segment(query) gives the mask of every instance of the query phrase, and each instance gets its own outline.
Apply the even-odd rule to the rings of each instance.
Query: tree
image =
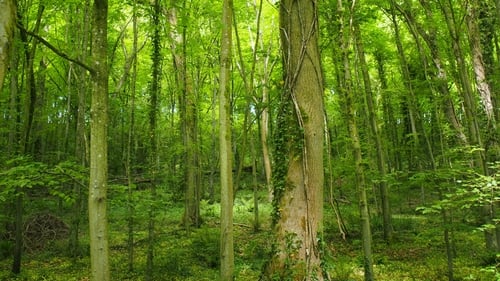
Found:
[[[371,82],[371,78],[370,78],[363,45],[359,23],[355,20],[353,28],[353,34],[356,46],[356,49],[363,78],[365,96],[365,100],[372,138],[376,148],[376,161],[380,179],[378,185],[381,200],[384,238],[388,243],[392,237],[392,229],[390,205],[388,194],[388,189],[386,179],[386,166],[385,153],[380,134],[373,97]]]
[[[149,119],[148,136],[148,161],[151,180],[151,200],[148,217],[148,247],[147,254],[146,277],[147,281],[153,280],[153,269],[155,238],[156,237],[155,232],[156,208],[154,203],[157,195],[156,187],[157,183],[158,163],[157,125],[158,105],[158,100],[161,88],[160,80],[162,57],[160,51],[160,26],[161,4],[159,0],[155,0],[152,9],[151,21],[153,26],[152,47],[152,53],[151,57],[152,61],[152,68],[150,88],[149,107],[148,115]]]
[[[10,57],[9,55],[12,44],[12,40],[14,37],[14,33],[16,8],[14,0],[5,0],[0,2],[0,90],[2,89],[4,78],[10,62]]]
[[[320,244],[322,228],[323,210],[323,186],[324,182],[323,159],[324,126],[323,95],[323,81],[318,43],[318,8],[316,2],[304,0],[294,1],[288,0],[280,2],[280,23],[284,76],[284,84],[277,127],[275,159],[277,163],[274,173],[273,219],[275,240],[271,259],[268,263],[264,273],[266,280],[324,280],[321,264],[322,253]]]
[[[201,223],[199,202],[200,200],[200,190],[198,182],[198,156],[197,129],[198,123],[196,105],[197,107],[196,94],[192,86],[192,79],[188,71],[187,62],[187,49],[186,42],[187,24],[178,25],[179,17],[184,22],[187,15],[178,16],[179,12],[177,8],[176,1],[171,1],[171,6],[169,10],[169,17],[171,44],[171,50],[173,58],[174,69],[176,74],[176,81],[179,99],[182,141],[184,148],[184,169],[185,209],[182,220],[187,230],[192,225],[198,228]],[[182,13],[187,13],[186,8],[186,1],[182,1]]]
[[[364,277],[366,281],[374,281],[372,249],[372,239],[368,201],[367,196],[367,183],[360,137],[356,117],[356,92],[353,81],[350,58],[349,56],[352,40],[357,40],[358,55],[361,55],[362,51],[360,43],[359,31],[354,20],[354,15],[357,8],[354,1],[350,3],[349,8],[344,10],[343,2],[339,0],[337,6],[339,17],[340,58],[338,62],[340,71],[339,75],[339,91],[341,95],[341,100],[345,108],[345,118],[347,122],[347,128],[349,135],[354,164],[355,184],[357,189],[360,218],[360,225],[362,238]],[[385,227],[391,227],[388,220],[384,222],[384,235],[389,238],[388,233],[385,232]],[[389,216],[387,207],[385,215]],[[365,88],[368,86],[365,80]],[[381,164],[378,163],[379,169]]]
[[[92,51],[91,58],[94,71],[92,74],[92,82],[90,140],[90,177],[88,201],[91,266],[92,280],[97,281],[106,281],[110,280],[107,220],[107,191],[108,169],[108,147],[107,140],[108,136],[107,132],[108,126],[108,78],[107,55],[107,24],[108,4],[108,0],[95,0],[93,4],[92,37]]]
[[[231,137],[230,108],[230,78],[231,56],[233,4],[232,0],[223,0],[222,25],[222,34],[221,42],[219,87],[219,122],[220,164],[221,198],[221,210],[220,216],[221,220],[220,231],[220,242],[221,247],[220,251],[221,261],[220,276],[222,281],[232,281],[234,274],[233,216],[233,193],[232,170],[232,144]]]

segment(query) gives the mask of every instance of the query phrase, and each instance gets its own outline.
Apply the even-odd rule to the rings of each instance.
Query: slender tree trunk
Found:
[[[362,73],[365,90],[365,97],[370,127],[375,144],[376,150],[377,167],[379,174],[379,178],[378,189],[380,196],[382,210],[384,241],[389,242],[392,237],[392,229],[390,205],[388,194],[386,176],[386,168],[385,153],[381,138],[373,99],[373,95],[368,68],[366,61],[365,54],[360,31],[359,28],[359,23],[354,22],[354,33],[357,54],[360,61],[360,65]]]
[[[89,218],[90,251],[91,267],[91,277],[93,281],[110,281],[108,238],[107,221],[107,190],[108,168],[108,146],[107,142],[108,116],[108,80],[107,57],[107,24],[108,4],[107,0],[94,0],[93,9],[92,40],[92,56],[94,73],[92,78],[91,124],[90,127],[90,179],[88,204]]]
[[[435,68],[435,72],[430,75],[433,79],[433,83],[431,83],[431,87],[437,91],[442,97],[441,107],[448,121],[455,131],[456,135],[462,144],[467,145],[468,141],[467,137],[464,132],[461,122],[456,114],[455,109],[448,85],[448,75],[438,46],[437,37],[437,27],[431,24],[426,32],[422,26],[416,22],[412,16],[406,13],[405,15],[408,25],[415,26],[416,32],[422,37],[430,51],[431,58]],[[429,22],[434,22],[435,20],[433,11],[428,2],[424,0],[418,0],[425,11],[426,21]]]
[[[456,17],[450,1],[441,0],[439,2],[441,10],[446,20],[446,22],[451,39],[451,43],[454,57],[457,64],[458,73],[459,89],[463,99],[465,115],[468,127],[469,137],[471,145],[476,146],[481,149],[476,149],[474,155],[474,166],[478,168],[483,174],[487,175],[488,171],[486,163],[486,158],[483,149],[484,147],[479,127],[473,93],[472,86],[469,75],[468,68],[462,48],[462,34],[458,27]],[[496,250],[498,246],[496,243],[496,234],[490,230],[485,230],[485,245],[488,250]],[[485,223],[491,222],[491,215],[488,207],[484,207],[481,215]]]
[[[253,135],[253,133],[251,138],[250,145],[251,155],[252,167],[252,174],[253,196],[254,203],[253,212],[254,213],[253,230],[257,233],[260,229],[259,206],[259,199],[257,173],[257,169],[256,165],[257,159],[257,155],[255,147],[255,139]]]
[[[132,166],[132,156],[134,151],[135,120],[135,99],[136,93],[137,71],[138,34],[137,7],[134,1],[133,8],[133,57],[132,72],[130,84],[129,113],[129,124],[126,149],[126,155],[125,168],[128,186],[127,194],[128,208],[128,219],[127,224],[128,232],[127,236],[128,260],[128,269],[131,273],[134,269],[134,261],[135,257],[134,244],[134,217],[135,213],[133,193],[135,189],[135,185],[132,173],[133,173]]]
[[[340,16],[340,50],[341,61],[339,77],[340,83],[339,87],[342,99],[346,109],[346,115],[348,130],[352,148],[355,170],[355,182],[357,189],[359,200],[360,220],[364,260],[363,264],[364,268],[364,279],[367,281],[374,281],[374,276],[372,250],[372,237],[371,232],[370,219],[366,189],[367,183],[366,183],[361,146],[354,109],[355,109],[355,97],[349,55],[351,44],[350,32],[354,32],[353,19],[355,7],[355,3],[351,2],[349,9],[349,18],[345,15],[343,6],[341,0],[339,0],[337,8]]]
[[[158,104],[158,100],[161,88],[161,67],[162,59],[161,50],[160,23],[161,7],[160,0],[155,0],[153,5],[152,18],[153,33],[152,42],[152,66],[151,83],[149,105],[149,127],[148,163],[151,182],[150,193],[150,202],[148,218],[148,241],[146,267],[145,280],[148,281],[154,280],[153,274],[154,272],[154,258],[156,238],[155,228],[156,216],[156,212],[155,201],[157,200],[156,183],[157,174],[159,169],[158,164],[157,126]]]
[[[36,94],[37,94],[36,90],[34,70],[34,60],[37,44],[37,40],[34,40],[31,47],[29,47],[27,33],[23,30],[21,30],[20,35],[21,40],[24,45],[23,49],[26,62],[25,72],[26,82],[26,88],[28,93],[29,99],[27,103],[27,113],[24,126],[22,144],[20,152],[22,154],[30,154],[30,147],[34,116],[35,112]],[[15,215],[15,243],[14,247],[12,273],[19,274],[21,271],[21,264],[23,245],[23,204],[24,190],[16,186]],[[38,14],[35,26],[35,34],[39,30],[41,18],[44,8],[41,4],[38,9]]]
[[[209,180],[209,200],[210,204],[213,204],[215,200],[215,182],[216,168],[218,165],[217,148],[216,150],[217,144],[217,132],[216,134],[217,126],[216,111],[217,105],[216,107],[217,99],[217,92],[218,90],[215,86],[212,90],[211,119],[211,156],[209,160],[210,171]],[[214,76],[213,84],[216,85],[218,81]]]
[[[10,61],[10,50],[12,49],[14,36],[14,31],[16,19],[16,6],[15,1],[11,0],[0,0],[0,92],[2,88],[6,72],[7,72]]]
[[[9,116],[10,122],[8,147],[9,157],[15,157],[20,151],[20,129],[21,117],[18,86],[19,83],[18,74],[20,52],[14,50],[12,53],[12,57],[10,63],[12,69],[10,79],[10,93]],[[15,241],[13,255],[13,262],[11,270],[14,274],[19,274],[21,270],[22,246],[22,230],[17,228],[22,225],[22,194],[17,189],[16,191],[18,195],[15,198],[15,202],[9,207],[14,207],[15,212],[14,223],[16,228],[15,231]]]
[[[281,110],[279,114],[277,142],[275,180],[273,184],[274,191],[273,204],[273,215],[275,238],[274,252],[264,274],[267,280],[324,280],[323,270],[321,266],[322,254],[320,241],[322,233],[324,172],[323,161],[324,139],[323,82],[318,41],[318,9],[316,2],[304,0],[294,1],[289,0],[280,2],[280,25],[284,73],[284,89],[281,99]]]
[[[232,0],[223,0],[222,25],[221,51],[220,58],[220,74],[219,81],[220,85],[219,98],[219,128],[220,160],[221,198],[221,212],[220,217],[221,221],[220,230],[220,239],[221,243],[220,255],[221,259],[220,276],[222,281],[232,281],[234,277],[234,257],[233,224],[233,193],[232,170],[232,143],[231,139],[230,82],[231,53],[232,37],[232,30],[233,4]]]
[[[82,68],[70,64],[70,71],[74,71],[79,82],[76,86],[77,96],[76,122],[75,143],[75,148],[74,155],[81,166],[86,167],[88,163],[87,150],[88,146],[85,119],[87,94],[88,88],[88,77],[86,71]],[[70,256],[74,259],[81,255],[81,252],[79,239],[80,227],[83,205],[83,192],[82,187],[86,184],[82,182],[74,183],[73,190],[76,199],[72,209],[72,216],[70,228],[70,234],[68,247]],[[90,0],[86,0],[82,5],[78,7],[76,11],[83,14],[81,22],[73,22],[72,19],[68,19],[75,28],[74,32],[81,35],[77,37],[77,41],[81,46],[81,50],[87,50],[89,42]],[[88,54],[84,51],[79,55],[80,61],[86,61]],[[73,32],[68,36],[74,36]]]
[[[261,107],[260,114],[257,116],[259,124],[259,130],[260,140],[262,152],[262,158],[263,162],[267,188],[268,192],[269,201],[272,202],[273,193],[272,180],[272,168],[271,155],[269,147],[270,112],[270,107],[269,94],[268,87],[262,87],[262,96],[260,101]],[[270,61],[271,57],[270,53],[271,51],[272,45],[270,45],[267,52],[266,56],[264,59],[264,65],[262,81],[262,85],[268,85],[270,78],[269,78],[276,62],[276,60]]]
[[[418,154],[420,147],[420,141],[418,132],[417,127],[417,114],[415,97],[414,90],[411,80],[410,69],[409,71],[408,65],[401,40],[400,29],[396,16],[396,9],[397,3],[393,0],[391,0],[391,19],[393,24],[395,41],[397,47],[398,57],[400,61],[400,65],[402,73],[404,86],[405,86],[407,93],[405,97],[405,105],[409,122],[410,133],[412,141],[412,153],[407,156],[409,162],[408,164],[410,168],[414,165],[411,159],[413,158],[413,154]]]
[[[398,150],[393,148],[399,146],[399,137],[397,127],[393,124],[397,124],[396,120],[394,116],[394,111],[393,107],[390,102],[387,91],[388,87],[385,67],[385,63],[386,59],[384,54],[378,49],[374,54],[377,66],[377,72],[381,87],[381,96],[383,111],[384,120],[387,120],[382,128],[382,135],[386,135],[388,137],[384,140],[389,143],[385,146],[387,146],[387,158],[388,162],[389,170],[394,169],[399,171],[402,169],[401,164],[400,154]]]
[[[243,57],[237,22],[235,17],[233,17],[234,30],[239,61],[237,65],[245,86],[246,94],[246,103],[244,116],[243,129],[240,153],[242,156],[237,164],[237,169],[234,184],[235,194],[238,189],[241,178],[246,155],[248,147],[248,133],[252,125],[249,121],[250,117],[250,112],[252,101],[255,97],[255,93],[254,80],[257,61],[257,52],[259,45],[261,34],[260,26],[261,22],[261,18],[263,1],[261,0],[256,11],[256,34],[253,40],[252,51],[252,59],[249,72],[247,71]]]
[[[21,143],[21,132],[20,128],[21,122],[21,116],[19,90],[19,81],[18,77],[19,73],[19,67],[20,51],[12,50],[12,58],[10,62],[12,68],[10,80],[10,108],[11,130],[9,133],[9,155],[14,158],[21,150],[20,141]],[[13,262],[11,271],[16,274],[19,274],[21,270],[22,246],[22,204],[23,206],[21,190],[16,190],[17,196],[15,197],[15,201],[13,205],[15,212],[14,222],[15,226],[15,241],[13,255]]]
[[[174,66],[176,73],[176,80],[179,93],[179,99],[182,139],[184,147],[184,172],[185,208],[182,220],[187,230],[191,226],[199,227],[201,223],[200,210],[200,187],[198,177],[198,143],[197,128],[198,124],[197,115],[197,99],[196,94],[192,87],[192,79],[188,72],[186,61],[187,57],[186,42],[186,25],[178,26],[178,13],[176,1],[171,1],[171,7],[168,14],[171,42],[171,50],[174,61]],[[185,1],[182,1],[183,10],[185,10]]]

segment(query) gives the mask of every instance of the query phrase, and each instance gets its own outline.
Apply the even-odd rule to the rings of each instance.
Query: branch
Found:
[[[58,49],[43,38],[37,34],[34,33],[28,30],[22,26],[19,22],[15,25],[21,30],[27,34],[35,38],[59,56],[65,59],[78,65],[87,70],[90,74],[94,75],[95,74],[95,70],[89,66],[80,61],[76,59],[71,58],[66,54]]]

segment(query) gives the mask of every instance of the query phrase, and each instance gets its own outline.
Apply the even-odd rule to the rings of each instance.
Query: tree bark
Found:
[[[477,14],[478,12],[478,1],[471,1],[467,7],[467,13],[466,17],[468,32],[469,43],[472,55],[473,68],[475,73],[476,87],[479,93],[480,99],[482,103],[484,111],[490,124],[492,124],[493,129],[496,127],[495,120],[495,114],[493,104],[490,83],[489,85],[485,64],[483,58],[483,54],[480,37]]]
[[[297,1],[287,0],[280,3],[280,24],[284,74],[284,87],[281,99],[281,107],[278,126],[276,159],[277,163],[273,181],[274,193],[273,204],[274,212],[273,219],[274,223],[275,241],[273,255],[266,268],[264,275],[269,280],[324,280],[323,271],[321,267],[322,252],[320,243],[322,230],[324,169],[323,167],[324,131],[323,80],[318,43],[318,8],[315,1],[301,0]]]
[[[0,0],[0,90],[1,92],[6,72],[8,71],[10,60],[10,51],[12,47],[13,43],[15,22],[16,20],[16,8],[15,1],[11,0]]]
[[[221,199],[221,209],[220,217],[221,221],[220,230],[220,240],[221,244],[220,255],[221,259],[220,276],[222,281],[232,281],[234,277],[234,252],[233,229],[233,203],[232,156],[232,145],[230,115],[230,79],[232,34],[233,0],[223,0],[222,27],[221,49],[220,60],[220,75],[219,80],[220,84],[219,97],[219,129],[220,161]]]
[[[107,190],[108,168],[108,146],[107,142],[108,116],[108,79],[107,56],[107,22],[108,4],[107,0],[94,0],[93,7],[92,40],[92,53],[93,67],[95,71],[92,78],[92,90],[90,133],[90,177],[88,201],[91,266],[91,277],[93,281],[110,281],[108,238],[107,221]]]

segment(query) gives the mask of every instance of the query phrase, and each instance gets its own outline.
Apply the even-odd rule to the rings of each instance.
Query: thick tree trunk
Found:
[[[288,0],[280,2],[280,23],[285,81],[278,127],[276,159],[278,161],[275,173],[273,206],[274,212],[275,248],[271,259],[264,274],[269,280],[324,280],[323,271],[321,267],[321,251],[319,242],[322,233],[324,171],[323,167],[324,123],[323,98],[323,81],[318,44],[318,18],[316,2],[304,0],[294,1]]]
[[[110,281],[108,238],[107,221],[107,190],[108,168],[108,146],[107,142],[108,116],[108,80],[107,57],[107,22],[108,4],[107,0],[95,0],[93,6],[92,47],[92,53],[93,67],[95,71],[92,78],[92,91],[90,133],[90,177],[88,201],[91,266],[91,277],[93,281]]]
[[[495,127],[495,115],[492,98],[491,89],[488,79],[485,64],[483,58],[483,53],[480,41],[480,36],[477,17],[478,1],[471,1],[467,8],[467,14],[466,18],[468,31],[469,43],[472,55],[472,62],[475,75],[476,85],[483,107],[484,112],[485,112],[489,122],[491,124]]]
[[[10,51],[13,44],[14,32],[16,17],[16,8],[15,1],[11,0],[0,0],[0,91],[1,91],[6,72],[7,72],[10,61]]]

